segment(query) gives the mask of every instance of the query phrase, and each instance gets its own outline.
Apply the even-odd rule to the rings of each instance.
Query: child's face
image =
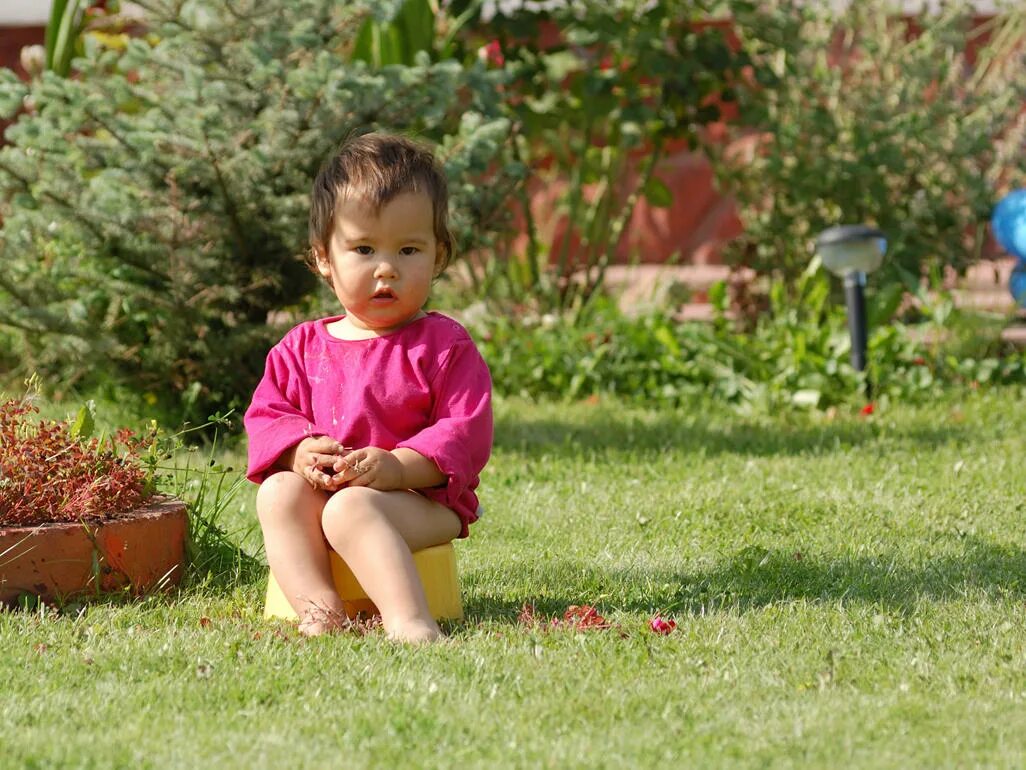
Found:
[[[359,196],[340,197],[335,213],[334,228],[325,254],[323,249],[317,249],[317,266],[321,275],[330,280],[333,290],[346,311],[346,321],[356,329],[384,333],[398,329],[420,316],[434,277],[438,248],[434,232],[434,214],[432,199],[426,193],[402,193],[375,211]]]

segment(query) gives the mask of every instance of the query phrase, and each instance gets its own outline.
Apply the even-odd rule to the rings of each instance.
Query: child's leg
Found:
[[[300,618],[300,631],[313,635],[331,629],[344,613],[342,602],[334,586],[330,570],[329,550],[320,525],[321,514],[328,494],[314,489],[302,476],[290,471],[282,471],[267,478],[259,487],[256,503],[257,512],[263,533],[268,563],[282,591]]]
[[[332,496],[324,508],[322,523],[324,533],[332,547],[345,561],[382,615],[382,622],[389,635],[406,641],[425,641],[440,637],[440,631],[429,610],[423,588],[410,552],[450,541],[459,534],[461,523],[455,513],[438,503],[406,490],[381,491],[363,487],[348,487]]]

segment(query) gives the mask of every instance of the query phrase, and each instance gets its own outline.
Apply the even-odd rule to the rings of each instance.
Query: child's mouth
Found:
[[[387,303],[395,300],[396,298],[394,291],[389,288],[385,288],[376,290],[370,300],[375,303]]]

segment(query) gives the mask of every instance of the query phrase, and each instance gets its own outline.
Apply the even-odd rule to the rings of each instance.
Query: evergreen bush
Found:
[[[504,193],[499,180],[516,172],[502,157],[510,127],[498,108],[503,72],[420,56],[412,66],[370,67],[350,55],[369,10],[364,4],[329,0],[241,0],[215,3],[145,0],[143,30],[124,45],[89,36],[71,79],[48,72],[25,84],[9,70],[0,70],[0,118],[17,117],[0,152],[0,259],[0,324],[17,334],[21,366],[72,381],[102,378],[128,384],[181,417],[201,418],[245,400],[257,378],[267,349],[282,332],[268,321],[273,310],[306,310],[318,284],[303,264],[309,186],[320,162],[347,133],[374,128],[409,132],[436,143],[452,177],[453,209],[470,214],[454,221],[463,234],[485,235]]]

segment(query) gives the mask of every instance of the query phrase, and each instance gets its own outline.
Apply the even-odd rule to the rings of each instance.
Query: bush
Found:
[[[942,15],[924,15],[911,22],[893,16],[893,4],[882,0],[852,3],[847,11],[831,11],[831,4],[773,0],[733,3],[736,28],[754,67],[748,88],[738,90],[742,118],[734,126],[735,138],[760,133],[753,157],[720,154],[716,168],[722,186],[737,198],[746,233],[726,250],[730,260],[794,282],[809,262],[809,243],[823,228],[842,223],[871,223],[886,232],[890,244],[883,282],[902,276],[910,284],[930,269],[948,265],[960,269],[978,257],[986,237],[986,224],[998,189],[1022,174],[1023,121],[1019,119],[1026,82],[1023,52],[1026,12],[1009,10],[989,26],[990,41],[982,40],[983,30],[970,31],[968,4],[948,3]],[[967,49],[983,42],[971,66]]]
[[[824,408],[863,400],[868,378],[875,399],[926,400],[944,387],[1026,382],[1026,358],[1022,353],[1001,358],[980,355],[980,329],[973,325],[976,358],[961,351],[961,326],[969,321],[949,311],[948,301],[938,301],[934,318],[914,327],[879,322],[889,314],[893,299],[887,291],[870,297],[869,375],[857,373],[849,363],[850,343],[844,306],[829,301],[830,282],[823,270],[814,264],[791,287],[798,300],[794,302],[779,283],[772,295],[773,311],[759,318],[751,332],[739,333],[723,316],[715,323],[679,323],[661,312],[629,319],[608,302],[596,301],[577,321],[555,314],[512,319],[469,313],[466,319],[491,370],[496,392],[508,396],[565,399],[611,396],[653,405],[673,406],[706,396],[734,404],[740,411],[764,413],[787,408]],[[722,283],[711,292],[722,312],[728,300]]]
[[[0,323],[18,334],[23,369],[37,369],[63,381],[108,379],[127,384],[171,410],[171,420],[196,419],[245,401],[258,377],[267,348],[282,332],[268,323],[271,310],[304,309],[312,303],[317,283],[298,256],[305,249],[308,190],[319,163],[339,140],[355,129],[376,128],[410,131],[437,143],[453,178],[454,208],[473,213],[458,222],[465,232],[483,232],[499,201],[481,181],[500,177],[508,170],[500,158],[509,123],[499,116],[498,91],[503,72],[420,57],[415,65],[374,68],[347,58],[367,14],[363,6],[322,0],[219,3],[166,3],[145,1],[147,36],[120,43],[86,35],[86,56],[73,61],[78,75],[67,80],[49,72],[28,84],[0,69],[0,114],[21,116],[5,133],[9,145],[0,149],[0,255],[6,268],[0,276]]]
[[[515,305],[560,312],[582,306],[602,286],[606,266],[615,259],[638,200],[645,199],[652,206],[668,206],[672,200],[669,188],[659,179],[658,167],[668,154],[695,143],[703,126],[721,119],[720,106],[731,97],[728,85],[746,60],[731,50],[722,28],[705,23],[717,4],[709,0],[649,2],[645,0],[586,1],[569,3],[515,4],[506,17],[499,2],[496,17],[469,25],[463,39],[482,45],[481,52],[510,73],[509,96],[505,104],[517,129],[516,153],[531,172],[516,204],[523,223],[519,237],[488,255],[474,276],[499,309]],[[537,203],[532,214],[531,195],[541,195],[545,208]]]

